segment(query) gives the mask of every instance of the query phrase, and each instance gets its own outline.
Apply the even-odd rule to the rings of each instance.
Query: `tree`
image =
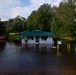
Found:
[[[18,16],[13,19],[9,19],[9,22],[8,20],[5,26],[6,26],[6,32],[7,34],[11,32],[21,32],[25,30],[26,30],[26,19],[25,18],[18,15]]]
[[[27,25],[27,30],[36,30],[37,28],[37,30],[50,31],[50,28],[51,24],[50,26],[52,19],[52,13],[51,6],[48,4],[42,4],[44,5],[40,6],[40,8],[38,8],[38,10],[33,11],[29,17],[28,16]]]
[[[25,18],[18,15],[17,18],[16,16],[12,23],[13,25],[13,31],[16,32],[21,32],[27,29],[25,29],[26,27],[26,19]]]
[[[74,16],[76,6],[75,1],[76,3],[76,0],[63,0],[60,4],[58,8],[56,9],[55,14],[57,19],[55,21],[54,19],[54,24],[55,24],[54,27],[55,28],[56,26],[57,30],[59,27],[59,30],[57,32],[62,35],[65,36],[73,36],[75,34],[76,35],[75,31],[76,33],[76,26],[74,21],[75,15]],[[55,23],[56,22],[58,21],[59,25],[58,27],[58,24]],[[55,32],[56,32],[56,31],[55,30]],[[73,33],[74,33],[74,34],[73,35]]]
[[[30,30],[34,30],[38,29],[38,28],[37,24],[38,26],[37,22],[38,24],[37,17],[37,11],[33,11],[29,17],[28,16],[27,23],[27,27],[26,27],[28,31]]]
[[[4,22],[2,21],[0,21],[0,36],[5,35],[5,29]]]
[[[9,21],[6,21],[5,24],[6,30],[5,28],[6,32],[7,36],[8,35],[10,31],[11,33],[13,30],[13,23],[12,25],[13,19],[9,19]]]

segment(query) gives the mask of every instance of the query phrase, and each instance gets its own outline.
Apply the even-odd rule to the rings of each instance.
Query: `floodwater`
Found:
[[[75,44],[71,43],[64,43],[64,41],[62,45],[61,45],[59,50],[58,50],[55,48],[52,49],[50,45],[28,45],[22,46],[18,43],[14,42],[5,42],[7,43],[3,46],[0,45],[0,75],[76,75],[76,44],[74,43]],[[69,46],[66,44],[70,44],[70,48],[66,47]]]

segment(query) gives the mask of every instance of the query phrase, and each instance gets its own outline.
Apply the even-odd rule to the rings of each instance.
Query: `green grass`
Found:
[[[68,40],[76,40],[76,37],[74,36],[59,36],[57,37],[63,39]]]
[[[11,40],[20,40],[20,37],[15,35],[18,33],[9,33],[8,39]]]

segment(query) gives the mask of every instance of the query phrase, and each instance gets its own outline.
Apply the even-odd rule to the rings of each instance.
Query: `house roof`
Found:
[[[20,36],[53,36],[51,37],[55,36],[59,36],[56,34],[44,31],[36,30],[33,31],[23,32],[22,32],[18,34],[15,35]]]

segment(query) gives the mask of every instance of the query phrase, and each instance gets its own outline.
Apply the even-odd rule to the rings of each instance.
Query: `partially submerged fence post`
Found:
[[[61,49],[60,48],[60,44],[61,46],[62,42],[63,41],[59,40],[57,42],[57,50]]]
[[[67,50],[70,55],[70,44],[67,44]]]

